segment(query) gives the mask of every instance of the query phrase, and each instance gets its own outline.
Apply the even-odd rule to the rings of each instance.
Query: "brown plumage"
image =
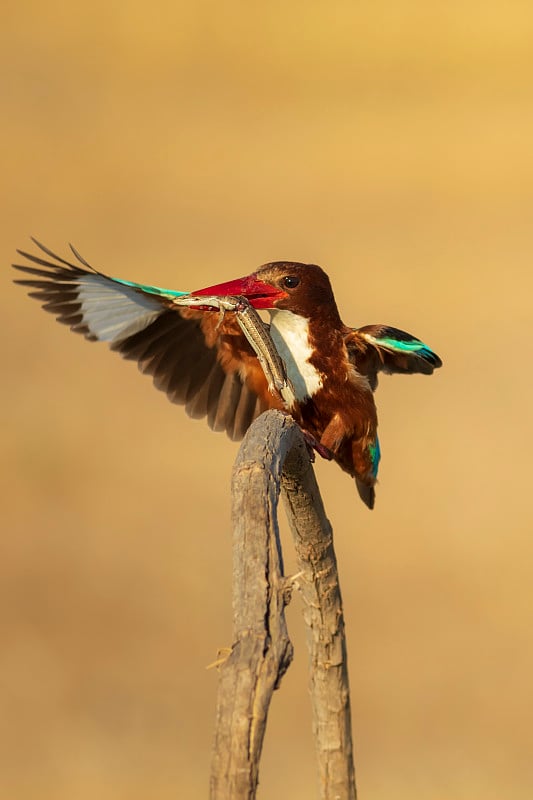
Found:
[[[291,262],[274,262],[265,265],[248,277],[209,287],[193,294],[243,294],[256,308],[269,310],[271,316],[270,333],[286,365],[289,377],[296,388],[296,400],[289,410],[302,427],[327,450],[342,469],[354,477],[361,497],[370,509],[374,505],[376,477],[380,454],[377,433],[377,413],[373,395],[379,371],[431,374],[442,362],[428,347],[411,335],[389,326],[375,325],[357,329],[346,326],[341,320],[328,276],[319,266]]]
[[[279,398],[269,392],[263,370],[232,313],[228,313],[221,319],[218,312],[179,307],[174,301],[184,293],[113,279],[94,269],[72,248],[79,264],[68,262],[36,242],[47,258],[18,251],[31,264],[13,265],[32,277],[16,281],[34,290],[29,294],[42,302],[44,308],[90,340],[103,340],[127,359],[136,360],[142,372],[153,376],[154,384],[174,402],[184,405],[190,417],[206,417],[212,430],[225,430],[232,439],[241,439],[252,421],[265,409],[283,406]],[[302,427],[327,450],[342,468],[355,478],[359,492],[368,507],[373,507],[379,448],[377,437],[377,416],[373,396],[379,371],[429,374],[442,363],[438,357],[418,339],[388,326],[347,327],[340,318],[329,280],[321,267],[290,262],[272,262],[246,277],[192,293],[199,295],[244,295],[255,308],[269,310],[271,318],[270,332],[295,388],[296,401],[288,409]]]

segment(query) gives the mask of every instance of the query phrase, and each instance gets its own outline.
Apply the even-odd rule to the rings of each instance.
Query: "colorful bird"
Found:
[[[225,430],[234,441],[242,437],[253,420],[268,408],[284,408],[280,396],[271,393],[256,354],[244,336],[232,312],[221,317],[218,311],[179,307],[175,301],[186,296],[244,296],[254,308],[267,310],[270,315],[270,334],[285,364],[295,397],[286,409],[318,446],[319,452],[332,458],[354,479],[361,498],[369,508],[373,508],[380,452],[374,396],[378,373],[431,373],[443,363],[429,347],[408,333],[383,324],[351,328],[342,323],[328,276],[318,265],[281,261],[266,264],[247,277],[187,293],[112,278],[94,269],[71,247],[78,264],[68,262],[33,240],[49,259],[19,251],[20,255],[36,266],[12,265],[33,277],[15,281],[34,290],[29,294],[42,302],[45,309],[90,340],[106,341],[126,358],[137,361],[142,372],[152,375],[156,387],[166,392],[172,402],[183,404],[190,417],[206,417],[212,430]]]

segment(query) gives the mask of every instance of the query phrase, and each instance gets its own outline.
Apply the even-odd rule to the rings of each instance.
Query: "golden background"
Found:
[[[217,678],[205,668],[231,640],[229,482],[236,446],[170,404],[131,364],[59,326],[10,281],[9,263],[31,233],[65,256],[71,240],[91,263],[112,275],[184,290],[244,275],[263,262],[283,258],[321,263],[331,275],[343,317],[351,325],[386,322],[418,334],[444,358],[445,367],[431,378],[382,378],[378,396],[383,457],[375,512],[366,511],[347,476],[330,463],[317,464],[318,479],[335,532],[347,622],[358,784],[362,799],[532,797],[532,520],[530,496],[533,202],[533,7],[527,2],[362,2],[218,3],[62,2],[5,4],[1,32],[2,168],[0,198],[4,276],[1,301],[3,368],[0,709],[0,796],[20,799],[202,798],[207,792]],[[261,769],[260,797],[311,798],[316,790],[300,601],[295,595],[288,617],[297,657],[273,703]]]

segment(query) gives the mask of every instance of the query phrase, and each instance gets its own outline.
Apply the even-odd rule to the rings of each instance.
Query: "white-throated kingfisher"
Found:
[[[246,277],[187,293],[111,278],[93,268],[72,248],[79,265],[62,259],[34,240],[47,258],[17,251],[33,265],[13,265],[33,277],[16,281],[34,290],[29,294],[43,302],[44,308],[90,340],[106,341],[126,358],[136,360],[142,372],[152,374],[156,387],[166,392],[172,402],[183,404],[190,417],[206,417],[212,430],[225,430],[232,439],[240,439],[256,416],[270,408],[284,408],[280,397],[271,393],[257,356],[243,334],[233,313],[226,313],[222,319],[217,311],[176,306],[176,298],[187,296],[244,296],[255,309],[270,312],[270,334],[285,364],[295,397],[286,408],[308,435],[319,443],[319,451],[332,457],[355,480],[361,499],[373,509],[380,452],[374,396],[378,372],[431,374],[443,362],[427,345],[406,332],[384,325],[372,325],[350,329],[341,320],[328,276],[319,266],[285,261],[268,263]]]

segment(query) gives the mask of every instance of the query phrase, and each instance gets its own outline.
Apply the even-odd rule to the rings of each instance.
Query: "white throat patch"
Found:
[[[279,354],[285,362],[289,379],[294,387],[296,400],[301,401],[315,393],[323,384],[322,376],[308,360],[313,352],[309,342],[309,321],[305,318],[290,311],[289,310],[270,310],[271,322],[270,333]]]

